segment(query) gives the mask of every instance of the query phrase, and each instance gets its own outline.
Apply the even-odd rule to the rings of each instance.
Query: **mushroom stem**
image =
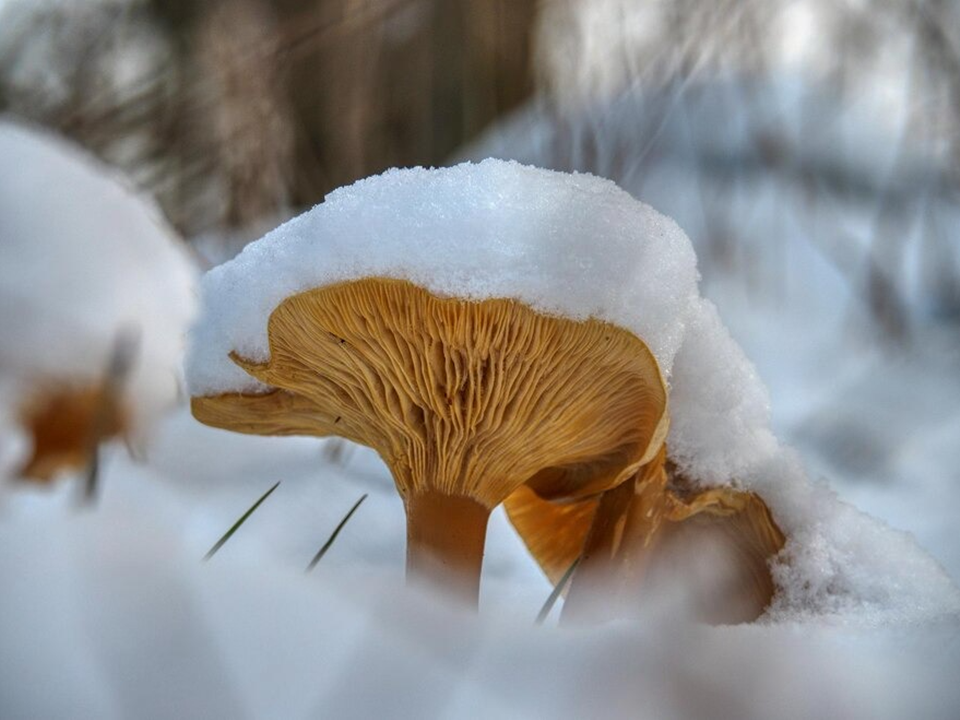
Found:
[[[441,591],[473,608],[478,608],[480,576],[487,525],[490,509],[470,497],[447,495],[432,490],[408,496],[405,501],[407,520],[407,577],[409,582],[425,584]]]

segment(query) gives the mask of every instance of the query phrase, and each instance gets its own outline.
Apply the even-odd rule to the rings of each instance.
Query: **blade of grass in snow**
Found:
[[[203,558],[204,561],[209,560],[231,537],[250,516],[274,491],[279,486],[280,482],[279,480],[257,500],[210,549]]]
[[[90,430],[89,447],[89,460],[84,480],[81,502],[85,504],[92,504],[96,497],[100,467],[100,445],[106,434],[107,427],[113,422],[123,385],[132,367],[139,344],[139,332],[132,328],[125,328],[118,333],[115,339],[109,363],[105,373]]]
[[[308,565],[305,572],[310,572],[322,558],[332,545],[343,528],[357,509],[368,496],[365,492],[342,519],[333,532]]]
[[[565,572],[556,585],[540,610],[535,621],[537,625],[542,624],[550,613],[557,600],[568,583],[580,561],[580,557],[578,557]]]

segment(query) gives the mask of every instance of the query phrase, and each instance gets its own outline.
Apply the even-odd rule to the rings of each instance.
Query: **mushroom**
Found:
[[[118,333],[106,373],[100,383],[80,380],[69,381],[53,378],[33,382],[41,389],[33,391],[19,406],[19,423],[31,441],[31,452],[19,472],[22,477],[37,481],[50,481],[60,471],[88,466],[95,460],[98,443],[118,435],[128,441],[131,426],[128,402],[124,397],[123,388],[135,356],[138,335],[129,331]]]
[[[23,404],[19,414],[20,425],[32,442],[30,452],[19,472],[23,477],[41,481],[49,481],[60,471],[70,468],[76,469],[88,465],[98,440],[122,434],[128,426],[127,413],[118,400],[116,393],[91,385],[79,385],[60,383],[49,383],[43,392],[30,398]]]
[[[117,173],[60,137],[0,117],[0,165],[17,169],[16,182],[0,183],[0,326],[0,446],[13,437],[15,452],[0,461],[0,481],[47,480],[84,465],[94,471],[97,442],[119,436],[135,446],[145,440],[155,420],[177,400],[184,334],[195,310],[195,266],[180,238],[162,219],[153,203],[137,194]]]
[[[784,546],[785,538],[759,495],[729,487],[700,490],[668,460],[665,443],[654,459],[638,471],[633,479],[593,497],[545,499],[529,487],[521,487],[504,502],[510,520],[549,578],[555,582],[580,557],[564,607],[564,620],[584,621],[634,614],[646,598],[661,598],[667,593],[681,593],[696,618],[713,623],[747,622],[756,619],[771,602],[775,588],[767,561]]]
[[[490,511],[520,487],[546,500],[590,498],[618,487],[656,456],[668,429],[666,388],[656,361],[643,341],[626,329],[594,319],[579,321],[543,314],[516,300],[441,297],[407,280],[368,277],[319,287],[285,298],[268,319],[269,359],[259,363],[232,352],[232,360],[268,388],[258,395],[229,392],[192,398],[192,414],[205,424],[240,432],[267,435],[338,435],[376,450],[390,468],[407,513],[407,577],[440,586],[476,606],[487,522]]]

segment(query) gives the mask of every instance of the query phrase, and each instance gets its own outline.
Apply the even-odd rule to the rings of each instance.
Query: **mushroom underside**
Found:
[[[666,392],[656,362],[644,343],[626,330],[593,319],[580,322],[539,313],[517,301],[499,298],[475,302],[439,297],[405,280],[365,279],[314,289],[286,299],[268,318],[269,360],[260,364],[232,354],[234,361],[271,390],[261,395],[228,393],[192,399],[193,413],[204,422],[233,430],[263,434],[339,435],[376,449],[391,468],[401,495],[429,491],[470,497],[492,508],[519,486],[533,479],[540,495],[594,494],[618,483],[645,461],[647,452],[666,432]]]
[[[578,321],[546,315],[512,299],[469,300],[439,297],[407,281],[369,277],[315,289],[285,299],[268,320],[269,360],[256,363],[233,353],[233,361],[268,388],[263,394],[228,393],[191,399],[194,416],[207,424],[242,432],[261,434],[338,435],[376,449],[389,467],[408,511],[408,543],[433,535],[409,529],[414,507],[428,507],[427,497],[469,500],[487,511],[465,513],[477,527],[466,542],[474,547],[486,524],[486,514],[518,488],[529,483],[541,498],[591,497],[626,480],[656,452],[667,431],[666,388],[656,362],[646,345],[629,331],[597,320]],[[428,547],[425,551],[443,556],[442,547]]]

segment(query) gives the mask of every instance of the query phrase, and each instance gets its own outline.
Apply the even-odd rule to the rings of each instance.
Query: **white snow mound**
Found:
[[[23,394],[49,382],[100,383],[121,333],[137,337],[137,353],[125,387],[135,432],[176,397],[186,330],[194,315],[196,270],[173,231],[163,221],[156,207],[136,194],[111,170],[59,138],[0,118],[0,166],[9,169],[0,179],[0,387],[3,391],[0,412],[10,423]]]

